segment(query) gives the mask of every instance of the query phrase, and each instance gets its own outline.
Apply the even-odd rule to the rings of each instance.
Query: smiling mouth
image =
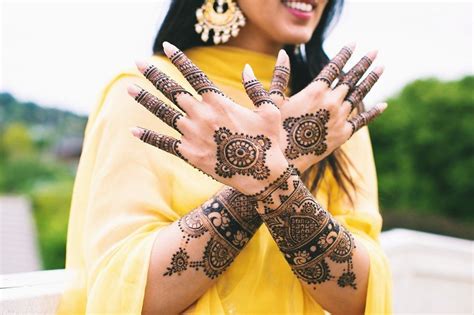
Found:
[[[282,0],[282,4],[288,8],[299,11],[305,13],[309,13],[315,10],[316,7],[313,1],[308,1]]]

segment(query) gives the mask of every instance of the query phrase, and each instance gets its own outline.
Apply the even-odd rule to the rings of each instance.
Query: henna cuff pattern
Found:
[[[354,272],[352,259],[355,242],[350,233],[346,230],[326,211],[317,203],[312,195],[297,176],[291,176],[288,181],[262,202],[266,212],[260,215],[296,276],[303,281],[309,284],[318,284],[335,279],[340,287],[349,287],[356,289],[356,276]],[[346,264],[341,274],[337,277],[332,273],[329,262]],[[272,202],[275,198],[279,198],[279,203]]]
[[[186,215],[177,222],[183,236],[184,243],[172,257],[170,265],[163,276],[179,275],[189,269],[202,270],[209,279],[216,278],[225,271],[239,253],[246,245],[263,222],[256,211],[256,202],[250,198],[231,188],[226,188],[213,198],[198,208]],[[190,256],[186,250],[186,245],[193,239],[197,239],[207,233],[211,236],[206,245],[201,260],[191,260]]]
[[[290,74],[290,70],[288,67],[284,66],[276,66],[274,69],[273,77],[270,88],[269,93],[270,95],[275,94],[279,95],[283,98],[285,98],[285,91],[287,87],[289,80]]]

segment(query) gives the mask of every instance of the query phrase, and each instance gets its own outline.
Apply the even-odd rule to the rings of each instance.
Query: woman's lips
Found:
[[[315,10],[316,5],[315,5],[314,1],[306,1],[302,0],[298,1],[290,0],[283,0],[282,3],[292,15],[300,19],[306,20],[310,18]]]

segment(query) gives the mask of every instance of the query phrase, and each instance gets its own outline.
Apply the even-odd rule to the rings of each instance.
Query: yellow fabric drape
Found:
[[[129,127],[140,126],[178,137],[177,133],[135,102],[127,93],[127,86],[135,82],[165,100],[134,68],[119,74],[106,86],[96,107],[90,116],[86,130],[84,146],[75,183],[69,224],[66,266],[70,279],[60,304],[59,313],[72,314],[103,314],[108,313],[137,314],[141,312],[152,245],[161,228],[176,220],[208,199],[220,188],[221,184],[200,173],[177,158],[140,142],[131,135]],[[232,265],[198,301],[192,313],[202,314],[324,314],[323,310],[304,290],[291,271],[265,226],[263,225]],[[391,312],[391,280],[387,261],[377,241],[381,227],[381,218],[378,210],[376,177],[368,130],[364,127],[344,147],[354,166],[350,171],[359,189],[352,204],[343,196],[331,174],[327,173],[317,194],[318,200],[366,246],[370,255],[370,271],[366,314],[387,314]],[[199,47],[187,51],[188,56],[228,95],[238,103],[248,107],[252,106],[241,85],[241,71],[245,63],[249,63],[265,87],[269,88],[275,57],[230,47]],[[150,61],[191,91],[191,87],[166,58],[153,56]]]

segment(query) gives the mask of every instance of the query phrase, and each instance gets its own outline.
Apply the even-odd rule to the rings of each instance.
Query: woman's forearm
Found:
[[[143,314],[173,314],[182,312],[207,291],[223,271],[229,266],[244,247],[262,223],[261,219],[256,211],[256,201],[244,195],[231,188],[226,187],[212,198],[174,223],[160,231],[156,238],[151,255],[143,308]]]
[[[364,314],[369,266],[369,259],[365,248],[355,240],[351,233],[341,225],[325,210],[318,203],[295,173],[274,184],[273,189],[268,189],[265,195],[259,196],[258,211],[284,256],[295,274],[314,299],[327,310],[334,314]]]

